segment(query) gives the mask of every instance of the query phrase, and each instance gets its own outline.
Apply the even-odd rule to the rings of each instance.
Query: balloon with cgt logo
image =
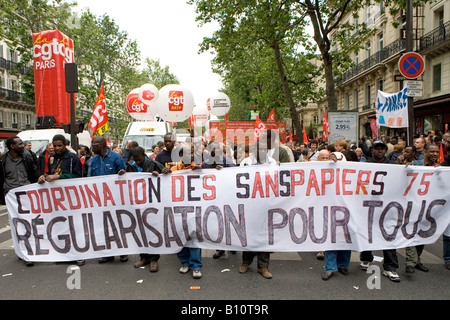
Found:
[[[139,99],[148,105],[156,104],[156,102],[159,96],[159,91],[157,87],[155,85],[151,84],[143,84],[139,89]]]
[[[153,99],[149,99],[151,94],[144,95],[143,98],[145,101],[141,100],[140,95],[141,97],[141,88],[136,88],[131,91],[127,97],[127,103],[126,101],[127,110],[131,117],[137,120],[153,120],[156,114],[156,103],[157,95],[158,91],[154,92],[155,95]]]
[[[190,90],[183,86],[178,84],[171,84],[167,85],[160,89],[159,93],[159,97],[157,101],[156,107],[157,113],[162,119],[166,121],[177,122],[181,122],[189,118],[193,112],[194,106],[194,99],[192,94]]]

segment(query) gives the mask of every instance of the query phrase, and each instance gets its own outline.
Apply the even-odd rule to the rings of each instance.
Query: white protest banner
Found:
[[[439,238],[450,223],[450,172],[448,168],[365,163],[345,162],[311,162],[287,164],[276,166],[255,166],[192,171],[188,170],[156,177],[146,173],[128,173],[122,176],[113,175],[98,177],[62,180],[41,184],[34,184],[14,189],[7,194],[7,203],[15,252],[24,260],[39,261],[69,261],[108,256],[144,253],[170,254],[178,252],[184,246],[226,250],[277,251],[373,250],[395,248],[433,243]]]
[[[389,94],[378,90],[376,108],[376,112],[377,126],[383,126],[393,128],[400,128],[408,126],[408,118],[407,95],[407,87],[398,92],[393,94]]]

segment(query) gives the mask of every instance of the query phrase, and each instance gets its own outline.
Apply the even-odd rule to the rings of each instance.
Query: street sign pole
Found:
[[[78,71],[76,63],[67,63],[64,65],[65,71],[65,86],[66,90],[70,95],[70,125],[71,145],[73,149],[77,152],[78,148],[78,139],[76,131],[76,121],[75,98],[75,93],[79,91],[78,84]]]
[[[413,7],[412,0],[406,0],[406,52],[413,52]],[[414,117],[414,109],[413,111],[414,98],[409,96],[407,100],[408,114],[408,128],[407,132],[408,136],[408,146],[413,146],[414,134],[414,124],[415,126]]]

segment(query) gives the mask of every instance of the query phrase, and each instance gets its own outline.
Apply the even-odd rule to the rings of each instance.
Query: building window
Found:
[[[383,91],[384,87],[383,89],[384,83],[383,79],[378,79],[377,82],[377,91],[380,90],[378,91]]]
[[[380,0],[379,5],[379,15],[381,15],[385,13],[385,9],[384,0]]]
[[[371,43],[369,40],[366,44],[366,58],[370,58],[371,54]]]
[[[441,64],[436,64],[438,65],[433,66],[433,92],[442,90],[441,89]]]
[[[444,24],[444,13],[443,8],[440,8],[440,9],[434,12],[435,20],[434,19],[435,28],[440,27],[442,27]]]
[[[344,96],[344,106],[345,110],[349,110],[350,108],[350,95],[347,93],[345,93]]]
[[[371,12],[372,8],[370,4],[367,4],[365,7],[365,20],[367,25],[369,26],[373,23],[373,19],[371,19]]]
[[[383,32],[380,32],[377,36],[377,50],[380,51],[384,48],[384,36]]]
[[[12,50],[10,50],[10,55],[9,60],[13,62],[18,62],[18,53],[16,51]]]
[[[356,66],[359,64],[359,52],[355,52],[354,57],[354,62]]]
[[[18,127],[18,114],[14,112],[12,114],[12,128],[13,128],[17,129]]]
[[[369,110],[370,107],[371,101],[371,87],[370,85],[366,85],[365,88],[365,104]]]
[[[3,128],[3,111],[0,111],[0,128]]]
[[[318,123],[319,121],[319,117],[316,115],[313,116],[313,121],[314,123]]]
[[[31,115],[29,114],[25,114],[25,124],[28,126],[32,125],[31,124]]]
[[[17,83],[18,84],[17,80],[10,79],[9,82],[9,84],[8,89],[14,91],[18,91],[18,87]]]
[[[358,110],[358,102],[359,98],[358,95],[358,91],[356,88],[353,93],[353,108],[354,110]]]

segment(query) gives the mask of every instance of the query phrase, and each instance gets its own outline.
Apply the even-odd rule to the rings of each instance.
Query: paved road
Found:
[[[293,253],[275,253],[271,255],[270,269],[274,278],[270,280],[265,279],[256,272],[256,266],[252,265],[250,271],[243,275],[238,273],[241,257],[240,253],[227,255],[217,260],[212,258],[213,250],[203,250],[203,277],[197,280],[192,278],[191,272],[185,275],[178,273],[179,263],[176,255],[163,255],[160,260],[160,272],[150,273],[147,268],[135,269],[132,264],[138,260],[138,255],[130,256],[130,260],[125,263],[117,261],[101,265],[95,260],[90,260],[79,269],[81,289],[69,289],[67,285],[68,278],[75,274],[69,263],[37,263],[32,267],[27,267],[16,256],[13,250],[6,208],[0,206],[0,299],[19,299],[24,300],[40,298],[45,300],[62,299],[89,300],[132,300],[181,300],[185,302],[199,300],[266,300],[313,300],[317,299],[336,300],[396,300],[400,299],[445,300],[450,299],[450,271],[445,269],[442,257],[442,238],[435,245],[428,245],[422,256],[423,263],[431,270],[427,273],[417,271],[412,275],[406,275],[404,271],[404,250],[399,249],[400,268],[398,272],[403,281],[395,283],[380,275],[379,289],[369,289],[367,285],[368,279],[377,284],[372,275],[359,270],[358,253],[353,252],[348,277],[337,273],[328,281],[320,280],[324,262],[316,259],[315,254],[311,252]],[[382,256],[382,252],[375,251],[375,256]],[[381,261],[373,263],[381,268]]]

